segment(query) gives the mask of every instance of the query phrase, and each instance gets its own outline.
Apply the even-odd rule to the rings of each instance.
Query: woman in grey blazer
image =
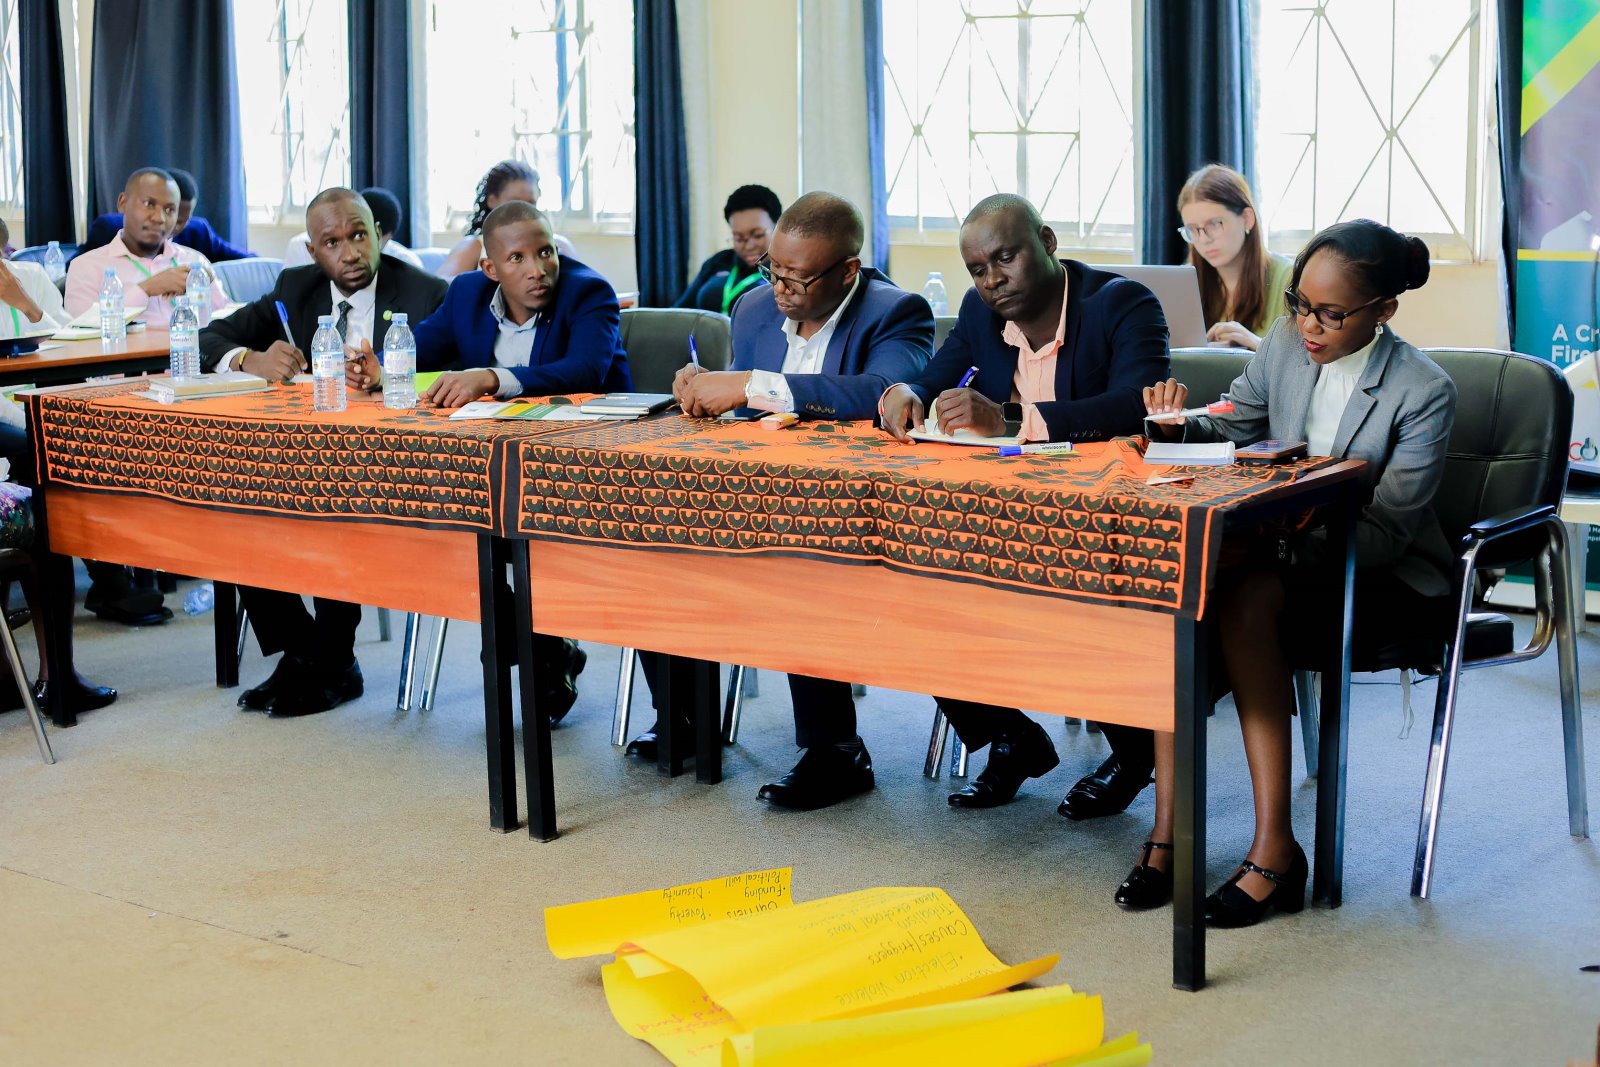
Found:
[[[1429,273],[1427,245],[1367,219],[1333,225],[1315,236],[1295,261],[1287,307],[1231,389],[1232,414],[1151,425],[1156,433],[1189,441],[1307,441],[1310,454],[1365,461],[1366,499],[1356,527],[1355,638],[1358,647],[1388,642],[1421,626],[1442,625],[1449,608],[1450,552],[1431,504],[1442,475],[1456,401],[1455,383],[1436,364],[1385,326],[1397,309],[1397,294],[1424,285]],[[1238,710],[1254,793],[1257,832],[1245,862],[1207,902],[1207,921],[1214,926],[1250,926],[1272,911],[1296,912],[1303,906],[1308,866],[1290,822],[1291,715],[1295,711],[1290,669],[1337,636],[1323,622],[1327,569],[1316,566],[1322,541],[1314,534],[1263,544],[1230,571],[1217,603],[1223,661]],[[1128,908],[1153,907],[1171,898],[1173,737],[1156,734],[1157,816],[1140,862],[1116,893],[1117,903]],[[1171,379],[1145,390],[1145,405],[1152,414],[1182,410],[1188,390]]]

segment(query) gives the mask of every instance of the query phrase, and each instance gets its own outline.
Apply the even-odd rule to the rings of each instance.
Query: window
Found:
[[[23,161],[20,92],[20,71],[17,0],[0,0],[0,211],[8,214],[19,213],[23,207]],[[14,234],[14,242],[20,245],[22,234]]]
[[[254,0],[232,4],[242,132],[242,150],[250,221],[260,223],[297,222],[311,199],[323,188],[349,182],[349,95],[347,9],[340,0]]]
[[[1130,249],[1134,243],[1135,199],[1134,9],[1140,5],[1106,0],[963,0],[958,4],[884,0],[886,165],[891,221],[901,227],[946,228],[955,225],[979,199],[1001,190],[1028,197],[1053,224],[1064,246]]]
[[[461,231],[473,212],[476,188],[484,172],[501,159],[519,158],[540,173],[539,206],[557,217],[558,226],[631,226],[635,197],[632,0],[543,0],[509,5],[501,0],[442,0],[429,5],[426,45],[429,204],[434,231]]]
[[[1427,5],[1393,0],[1348,0],[1310,5],[1303,0],[1259,0],[1256,45],[1259,112],[1257,193],[1276,249],[1292,253],[1316,230],[1342,219],[1369,217],[1425,239],[1436,257],[1461,260],[1478,258],[1482,202],[1492,65],[1486,61],[1481,0],[1435,0]]]

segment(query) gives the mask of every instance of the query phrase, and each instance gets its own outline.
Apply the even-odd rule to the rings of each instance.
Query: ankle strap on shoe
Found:
[[[1154,849],[1167,850],[1171,850],[1173,847],[1172,843],[1164,842],[1156,842],[1148,840],[1144,842],[1142,847],[1147,850]]]
[[[1240,875],[1247,872],[1253,872],[1273,883],[1280,885],[1287,884],[1288,874],[1269,870],[1247,859],[1240,864]]]

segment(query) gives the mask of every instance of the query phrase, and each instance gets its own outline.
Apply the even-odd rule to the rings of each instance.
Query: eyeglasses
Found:
[[[1297,319],[1314,314],[1324,328],[1335,331],[1342,329],[1345,320],[1362,310],[1380,303],[1389,298],[1379,297],[1348,311],[1339,311],[1311,305],[1303,296],[1291,288],[1283,292],[1289,309]]]
[[[1216,218],[1198,226],[1181,225],[1176,228],[1178,233],[1186,243],[1192,244],[1200,240],[1203,235],[1208,240],[1216,240],[1221,234],[1227,222],[1226,218]]]
[[[846,256],[809,279],[799,280],[775,273],[772,269],[769,257],[764,256],[757,264],[757,269],[762,278],[775,287],[781,283],[786,288],[801,295],[805,294],[809,288],[850,260],[853,256]]]

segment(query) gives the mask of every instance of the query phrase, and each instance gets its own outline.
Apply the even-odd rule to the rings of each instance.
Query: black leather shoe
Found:
[[[574,705],[577,698],[576,678],[584,670],[587,660],[587,654],[572,639],[559,639],[563,646],[557,653],[557,661],[545,667],[536,676],[540,683],[539,706],[547,716],[551,727],[562,721]]]
[[[998,736],[991,742],[988,760],[983,772],[963,789],[948,796],[948,803],[953,807],[974,809],[991,808],[1009,803],[1027,779],[1044,775],[1059,764],[1059,758],[1048,736],[1040,726],[1030,721],[1020,737]]]
[[[364,691],[364,681],[358,662],[352,659],[347,667],[331,670],[314,670],[302,678],[301,682],[279,693],[267,709],[270,717],[299,717],[324,712],[362,696]]]
[[[6,625],[14,630],[29,624],[32,619],[31,608],[23,607],[6,613]]]
[[[1150,768],[1124,768],[1113,752],[1093,773],[1082,778],[1075,784],[1058,807],[1058,813],[1071,820],[1078,821],[1117,814],[1125,810],[1132,802],[1154,779]]]
[[[1222,887],[1206,898],[1206,920],[1209,925],[1221,928],[1237,928],[1255,925],[1274,910],[1288,914],[1300,912],[1304,906],[1306,884],[1309,872],[1307,858],[1297,843],[1294,857],[1288,871],[1279,873],[1265,869],[1247,859]],[[1246,873],[1257,873],[1273,884],[1272,891],[1262,900],[1257,900],[1238,887],[1237,883]]]
[[[267,711],[279,695],[300,687],[311,671],[309,662],[292,653],[284,653],[270,676],[263,683],[243,691],[237,701],[239,707],[255,711]]]
[[[104,580],[92,583],[85,597],[85,608],[103,619],[128,625],[151,625],[172,618],[172,612],[163,606],[161,593],[153,587],[136,587],[123,570]]]
[[[74,678],[66,693],[66,702],[69,709],[76,714],[100,709],[110,705],[117,699],[118,693],[114,688],[93,685],[86,682],[80,676]],[[33,685],[32,691],[36,704],[42,709],[46,706],[50,696],[50,685],[46,680],[40,680]]]
[[[802,811],[810,811],[827,807],[875,788],[870,756],[863,744],[858,740],[843,747],[837,745],[817,746],[807,749],[794,768],[776,782],[763,785],[758,794],[759,798],[779,807]]]
[[[1139,862],[1115,893],[1114,900],[1119,907],[1131,911],[1147,910],[1160,907],[1170,902],[1172,896],[1173,880],[1170,869],[1164,871],[1148,864],[1154,850],[1172,850],[1171,843],[1145,841]]]

